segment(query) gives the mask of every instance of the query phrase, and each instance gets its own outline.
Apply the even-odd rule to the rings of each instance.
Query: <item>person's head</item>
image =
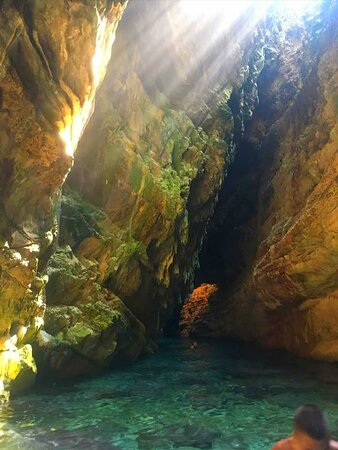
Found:
[[[294,418],[294,434],[308,443],[304,447],[311,446],[308,448],[321,448],[321,444],[325,444],[329,438],[329,427],[326,419],[324,415],[318,407],[314,405],[304,405],[297,409]]]

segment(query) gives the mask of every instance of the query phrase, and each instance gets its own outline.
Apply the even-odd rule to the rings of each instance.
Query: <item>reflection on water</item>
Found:
[[[228,342],[224,343],[203,342],[193,349],[189,340],[165,340],[160,343],[160,352],[153,357],[94,379],[68,386],[41,387],[38,393],[16,399],[3,407],[0,413],[0,447],[4,449],[124,449],[128,450],[203,449],[244,449],[260,450],[269,449],[272,443],[290,432],[292,414],[295,408],[304,403],[315,403],[325,408],[334,431],[338,436],[338,367],[301,360],[285,354],[264,352],[242,344]]]

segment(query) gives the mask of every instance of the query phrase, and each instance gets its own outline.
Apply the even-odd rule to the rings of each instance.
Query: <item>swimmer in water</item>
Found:
[[[338,450],[338,442],[329,439],[329,427],[324,415],[318,407],[314,405],[303,405],[295,412],[293,431],[291,436],[276,443],[271,450]]]

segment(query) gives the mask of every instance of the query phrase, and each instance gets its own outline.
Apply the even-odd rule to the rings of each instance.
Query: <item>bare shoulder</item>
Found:
[[[329,444],[329,449],[332,450],[338,450],[338,442],[336,441],[331,440]]]
[[[290,438],[289,438],[278,441],[271,449],[272,450],[292,450],[292,447]]]

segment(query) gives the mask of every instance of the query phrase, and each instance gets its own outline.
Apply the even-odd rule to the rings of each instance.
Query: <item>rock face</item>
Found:
[[[94,117],[80,145],[78,162],[61,201],[61,188],[73,163],[73,155],[93,110],[97,90],[104,76],[109,59],[117,25],[126,6],[122,1],[61,1],[56,4],[42,0],[22,2],[4,0],[1,5],[0,142],[1,223],[0,294],[0,366],[1,392],[6,393],[19,380],[32,380],[37,370],[32,355],[32,344],[41,373],[50,372],[59,376],[91,373],[116,361],[131,360],[154,347],[152,339],[170,315],[182,292],[189,287],[198,250],[220,186],[222,182],[233,121],[231,115],[219,114],[219,108],[228,98],[229,86],[221,86],[213,96],[213,105],[201,103],[204,114],[215,111],[205,132],[178,107],[174,110],[170,101],[156,86],[163,73],[152,76],[152,86],[146,89],[141,78],[140,59],[146,54],[128,40],[128,26],[117,47],[106,84],[102,89]],[[154,10],[149,4],[144,8],[136,3],[130,20],[135,20],[138,36],[151,14],[158,15],[161,3]],[[173,30],[165,13],[162,24]],[[186,83],[186,76],[180,76],[178,81]],[[147,39],[154,29],[150,27]]]
[[[230,335],[255,340],[265,346],[290,350],[303,356],[334,361],[338,360],[337,307],[338,265],[338,186],[337,181],[338,155],[337,151],[338,139],[337,131],[338,65],[337,4],[317,15],[315,25],[309,21],[307,30],[294,30],[288,37],[291,41],[304,32],[301,47],[286,45],[279,56],[264,68],[257,85],[261,102],[238,145],[238,158],[224,186],[214,226],[206,251],[205,265],[214,255],[223,268],[213,274],[209,271],[206,281],[218,282],[217,299],[212,298],[201,317],[189,323],[190,333],[218,336]],[[220,232],[227,234],[220,247]],[[251,164],[242,164],[249,155]]]
[[[207,319],[209,311],[213,302],[217,301],[218,288],[216,284],[209,284],[205,283],[194,289],[187,302],[182,307],[180,325],[182,329],[182,336],[197,335],[202,335],[209,332],[212,325],[208,324]]]
[[[109,57],[116,27],[124,7],[121,2],[88,1],[33,1],[17,2],[10,0],[3,0],[1,4],[0,23],[0,249],[0,365],[1,392],[10,380],[32,379],[36,370],[31,353],[31,345],[37,332],[42,326],[45,307],[44,287],[47,280],[44,271],[57,234],[57,211],[60,200],[60,188],[72,164],[72,155],[91,111],[96,90],[104,74]]]
[[[181,15],[180,2],[118,1],[61,0],[57,2],[2,0],[0,18],[0,378],[0,395],[7,396],[8,389],[20,391],[33,380],[37,371],[32,351],[41,375],[64,377],[92,374],[108,366],[133,359],[155,348],[154,339],[179,308],[185,295],[190,291],[202,242],[230,162],[234,161],[221,194],[220,211],[231,220],[221,222],[228,238],[218,240],[226,249],[218,271],[224,282],[202,288],[203,307],[196,311],[185,307],[188,330],[194,333],[195,317],[201,325],[207,314],[213,336],[233,334],[258,339],[268,346],[281,346],[318,357],[335,358],[334,309],[337,288],[336,257],[336,129],[337,101],[336,32],[333,6],[305,26],[283,27],[283,18],[273,15],[261,20],[250,10],[228,28],[204,17],[196,23]],[[229,264],[238,247],[243,255]],[[290,334],[284,330],[286,321],[296,330]],[[115,42],[115,32],[123,12],[123,19]],[[322,341],[331,342],[323,351]],[[198,304],[200,291],[193,297]]]
[[[185,43],[181,44],[180,34],[176,28],[183,20],[170,3],[133,2],[128,6],[119,29],[106,79],[96,97],[95,111],[79,143],[74,166],[67,180],[61,204],[58,248],[50,260],[47,270],[49,281],[46,287],[47,307],[44,332],[40,334],[35,350],[40,373],[48,372],[52,376],[67,376],[91,373],[124,360],[129,361],[155,348],[154,339],[180,305],[183,297],[190,290],[199,250],[218,195],[231,154],[234,120],[227,102],[233,90],[245,86],[247,102],[243,105],[247,114],[252,113],[255,82],[262,67],[262,46],[276,38],[275,34],[262,41],[264,30],[253,31],[236,47],[228,34],[234,31],[224,30],[212,49],[217,58],[213,71],[209,69],[210,55],[206,52],[204,34],[211,26],[207,23],[195,28]],[[159,42],[165,38],[167,52],[148,51],[154,35]],[[194,54],[196,41],[202,45],[198,57]],[[191,70],[194,57],[199,64]]]
[[[82,373],[88,371],[73,359],[74,352],[83,359],[86,366],[103,367],[124,359],[129,360],[154,349],[154,340],[181,301],[181,297],[190,289],[198,253],[208,220],[212,216],[216,197],[224,177],[233,122],[232,117],[219,114],[219,105],[213,106],[213,118],[206,131],[194,123],[186,112],[174,110],[169,98],[155,86],[156,79],[144,78],[146,74],[142,73],[148,38],[140,42],[141,31],[149,20],[151,9],[143,11],[136,2],[126,13],[126,17],[120,26],[107,76],[96,99],[96,108],[79,144],[74,167],[66,183],[61,206],[59,250],[52,258],[48,268],[49,282],[46,288],[47,304],[45,331],[55,338],[46,343],[47,351],[43,351],[43,367],[48,366],[53,374],[64,374],[64,367],[72,367]],[[125,330],[117,320],[111,329],[114,333],[108,356],[102,350],[102,337],[108,334],[107,324],[103,322],[100,331],[91,327],[92,318],[84,311],[89,303],[95,309],[103,297],[108,299],[110,312],[131,323],[129,336],[124,337]],[[168,26],[168,39],[175,39],[164,15],[162,24]],[[87,330],[79,329],[78,322],[80,316]],[[139,26],[134,35],[130,36],[133,26]],[[58,319],[65,315],[70,317],[68,322]],[[125,340],[134,346],[126,349]],[[73,333],[82,333],[74,340]],[[146,32],[150,34],[155,30],[151,28]]]

